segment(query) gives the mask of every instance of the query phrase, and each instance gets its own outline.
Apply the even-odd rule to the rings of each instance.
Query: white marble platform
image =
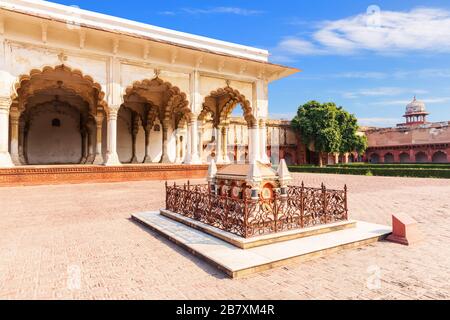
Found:
[[[170,211],[165,209],[160,209],[160,214],[166,217],[213,236],[236,246],[242,249],[246,249],[269,244],[315,235],[328,232],[332,232],[347,228],[352,228],[356,226],[356,221],[353,220],[341,221],[320,225],[298,229],[295,229],[269,234],[255,236],[248,238],[244,238],[240,236],[206,224],[201,222]]]
[[[279,266],[308,259],[347,248],[356,247],[382,239],[392,232],[391,227],[359,221],[356,221],[356,227],[302,238],[285,241],[247,249],[241,249],[213,236],[166,217],[157,212],[133,213],[132,218],[164,236],[199,257],[211,263],[233,278],[240,277],[253,273]]]

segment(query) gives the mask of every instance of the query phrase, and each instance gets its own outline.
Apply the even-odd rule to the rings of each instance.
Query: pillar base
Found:
[[[104,163],[104,160],[102,155],[100,154],[96,154],[93,162],[94,165],[100,165]]]
[[[187,164],[201,164],[202,162],[199,156],[197,155],[191,155],[190,159],[189,159],[184,162]]]
[[[152,158],[151,160],[150,156],[146,155],[144,158],[143,162],[141,163],[153,163]]]
[[[259,161],[264,164],[269,164],[271,163],[270,159],[267,155],[266,153]]]
[[[27,163],[27,161],[23,153],[20,153],[19,156],[20,165],[26,165]]]
[[[93,163],[95,159],[95,155],[91,154],[90,156],[89,154],[86,160],[86,164],[91,164]]]
[[[130,163],[134,164],[138,163],[137,158],[136,156],[133,156],[130,162]]]
[[[226,156],[223,161],[224,164],[231,164],[231,160],[230,160],[229,156]]]
[[[118,154],[116,153],[107,153],[105,162],[104,163],[105,166],[114,166],[121,165],[121,163],[118,157]]]
[[[10,152],[3,152],[1,153],[0,154],[0,167],[6,168],[13,167],[14,167],[14,164],[9,153]]]
[[[160,163],[172,163],[168,156],[166,155],[162,156],[162,157],[160,161]]]
[[[11,160],[15,166],[19,166],[22,165],[22,162],[19,156],[20,155],[13,156],[15,155],[11,155]]]

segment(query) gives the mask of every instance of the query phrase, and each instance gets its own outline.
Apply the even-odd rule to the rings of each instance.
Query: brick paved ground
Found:
[[[163,182],[141,182],[0,188],[0,298],[16,299],[29,298],[53,299],[58,298],[119,299],[152,298],[173,299],[311,299],[329,298],[359,299],[402,299],[406,298],[437,299],[450,298],[450,180],[301,174],[296,176],[296,184],[302,177],[307,185],[318,185],[323,181],[330,187],[342,187],[346,181],[350,191],[349,208],[352,217],[378,223],[390,224],[390,213],[404,211],[419,221],[426,239],[416,246],[407,247],[386,242],[381,242],[361,248],[343,251],[321,258],[268,271],[238,280],[227,279],[223,274],[154,233],[146,230],[129,219],[131,213],[159,208],[163,203]],[[377,289],[376,272],[382,276]],[[79,273],[81,281],[79,288],[76,280]]]

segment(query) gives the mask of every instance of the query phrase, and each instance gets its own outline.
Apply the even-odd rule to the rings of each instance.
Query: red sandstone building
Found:
[[[424,103],[418,100],[414,97],[413,101],[407,105],[405,114],[406,122],[398,125],[392,128],[385,128],[367,129],[365,133],[368,139],[368,148],[366,152],[367,161],[371,163],[450,163],[450,121],[430,123],[426,118],[428,114]]]

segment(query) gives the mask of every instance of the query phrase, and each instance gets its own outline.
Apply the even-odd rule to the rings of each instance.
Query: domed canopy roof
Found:
[[[413,101],[406,106],[406,115],[421,113],[426,113],[426,107],[424,102],[416,100],[416,97],[414,97]]]

